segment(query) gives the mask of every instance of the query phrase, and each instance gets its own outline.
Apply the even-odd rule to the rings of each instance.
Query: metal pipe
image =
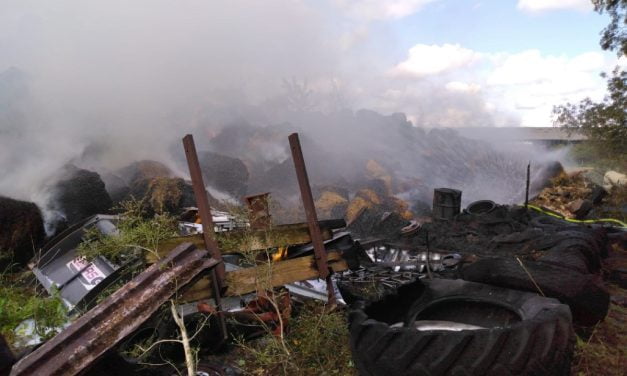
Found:
[[[325,279],[327,283],[327,288],[330,304],[336,304],[335,294],[331,277],[327,263],[327,254],[323,243],[312,194],[298,133],[294,133],[289,136],[289,141],[302,200],[308,224],[313,247],[314,247],[314,256],[319,274],[320,278]]]
[[[224,316],[222,312],[221,295],[226,288],[225,283],[225,267],[217,242],[213,237],[214,231],[214,226],[206,191],[192,134],[188,134],[183,139],[183,143],[190,173],[194,193],[198,210],[203,226],[203,239],[208,252],[212,257],[220,262],[211,272],[213,291],[219,319],[221,335],[223,340],[228,339],[228,333]]]

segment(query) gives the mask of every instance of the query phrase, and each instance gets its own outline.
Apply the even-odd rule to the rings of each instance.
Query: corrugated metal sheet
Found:
[[[150,267],[91,310],[79,318],[66,329],[27,356],[23,358],[12,368],[11,376],[51,375],[75,375],[87,368],[103,354],[136,329],[175,294],[177,290],[196,278],[201,272],[218,264],[216,260],[208,257],[207,251],[196,249],[192,243],[186,243],[176,248],[166,258]]]

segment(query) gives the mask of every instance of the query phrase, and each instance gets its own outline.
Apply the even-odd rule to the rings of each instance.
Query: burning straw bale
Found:
[[[16,263],[21,266],[25,266],[28,261],[34,256],[36,250],[41,246],[45,236],[43,219],[39,208],[33,203],[20,201],[5,197],[0,197],[0,272],[4,271],[9,264]]]
[[[163,163],[151,160],[144,160],[135,162],[117,171],[116,174],[124,180],[129,186],[138,181],[148,179],[163,177],[171,177],[173,174],[171,170],[166,166]]]
[[[535,204],[542,206],[561,214],[567,218],[615,218],[623,221],[627,220],[627,208],[625,204],[627,200],[627,186],[616,186],[609,192],[591,180],[588,173],[580,172],[569,174],[563,173],[551,180],[551,185],[541,191],[538,196],[531,201]]]
[[[207,184],[221,191],[226,192],[235,197],[243,196],[246,193],[249,174],[247,167],[239,158],[234,158],[209,151],[199,152],[199,157],[201,168]]]
[[[149,216],[156,213],[178,213],[185,207],[195,206],[195,202],[192,187],[180,178],[158,177],[155,178],[138,180],[131,186],[130,195],[142,201],[144,208]]]
[[[143,181],[150,180],[156,178],[167,178],[173,175],[172,171],[166,166],[160,162],[149,160],[135,161],[129,165],[118,170],[113,173],[104,173],[103,178],[106,184],[106,188],[115,204],[119,204],[129,199],[132,192],[133,187]],[[143,191],[142,194],[139,198],[143,197]]]
[[[335,192],[329,191],[324,191],[320,196],[315,202],[315,206],[318,212],[319,219],[340,218],[344,216],[347,210],[348,206],[348,200],[339,194]]]
[[[570,175],[563,172],[550,181],[550,185],[541,191],[537,197],[531,202],[546,207],[559,213],[568,218],[575,218],[577,209],[573,203],[579,200],[586,200],[591,194],[594,188],[593,184],[585,179],[583,173],[577,173]]]
[[[112,201],[99,174],[88,170],[78,168],[72,165],[68,165],[63,169],[60,179],[50,187],[47,188],[52,196],[48,209],[62,214],[67,224],[72,224],[81,220],[84,218],[95,214],[108,212],[112,206]]]
[[[348,223],[354,222],[361,214],[364,210],[369,209],[384,212],[394,212],[399,214],[401,218],[408,220],[414,216],[409,210],[408,205],[405,201],[393,196],[386,196],[378,194],[374,189],[367,188],[359,190],[354,198],[350,202],[346,210],[346,218]]]

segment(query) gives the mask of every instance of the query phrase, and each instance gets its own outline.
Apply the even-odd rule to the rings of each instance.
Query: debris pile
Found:
[[[177,177],[165,166],[153,161],[141,161],[104,177],[106,181],[115,181],[115,200],[137,194],[143,197],[124,213],[94,215],[84,201],[91,195],[109,210],[111,203],[102,196],[104,185],[97,174],[75,169],[71,178],[61,181],[63,201],[74,196],[72,216],[89,213],[41,248],[41,257],[32,258],[31,271],[49,295],[57,297],[67,308],[67,322],[52,339],[40,338],[15,358],[0,336],[0,370],[11,370],[11,375],[50,374],[67,375],[108,373],[114,363],[117,372],[170,375],[174,368],[241,375],[247,358],[229,358],[257,340],[266,340],[286,372],[292,344],[287,341],[292,324],[312,320],[309,337],[328,329],[318,325],[329,320],[311,318],[301,312],[312,299],[325,302],[325,311],[347,316],[346,341],[352,351],[352,361],[342,366],[366,375],[415,374],[569,374],[575,340],[574,331],[594,327],[606,317],[611,300],[603,277],[624,283],[625,225],[619,220],[590,220],[594,211],[610,202],[619,190],[604,198],[605,189],[589,183],[581,174],[560,176],[529,205],[502,205],[487,198],[462,206],[464,191],[447,188],[434,188],[432,208],[424,203],[424,187],[409,188],[411,179],[397,176],[387,164],[370,158],[354,184],[322,180],[311,189],[298,134],[289,136],[293,164],[265,162],[264,168],[281,176],[281,192],[299,189],[307,223],[273,224],[278,213],[267,193],[246,196],[247,215],[220,210],[219,203],[206,191],[201,165],[213,187],[233,195],[248,193],[259,173],[247,159],[210,153],[197,154],[191,134],[182,139],[192,183]],[[35,244],[43,238],[42,218],[34,205],[2,198],[0,204],[24,215],[6,218],[15,236],[0,238],[23,267],[33,254],[26,251],[22,228]],[[420,217],[397,194],[412,191],[418,196]],[[242,128],[244,145],[255,147],[258,135]],[[562,167],[544,169],[542,180]],[[425,159],[442,157],[436,150]],[[485,150],[485,160],[492,160],[493,154]],[[296,177],[285,169],[295,167]]]

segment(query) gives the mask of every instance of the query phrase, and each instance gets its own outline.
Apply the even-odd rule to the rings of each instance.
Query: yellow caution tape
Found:
[[[563,216],[534,205],[528,203],[528,208],[530,208],[547,215],[564,220],[569,222],[576,223],[590,223],[588,224],[596,223],[609,222],[617,224],[622,227],[626,227],[627,229],[627,224],[619,220],[611,218],[595,219],[582,220],[572,219],[567,218]]]

